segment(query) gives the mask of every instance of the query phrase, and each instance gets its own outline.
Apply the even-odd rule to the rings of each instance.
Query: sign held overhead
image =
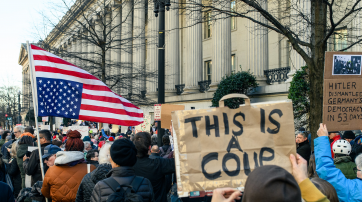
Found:
[[[265,165],[278,165],[291,172],[291,165],[289,159],[291,153],[295,154],[296,150],[294,130],[294,125],[293,110],[291,101],[284,101],[268,103],[262,103],[250,104],[250,100],[247,96],[240,94],[231,94],[223,97],[220,101],[220,107],[208,109],[178,111],[172,112],[173,127],[175,131],[174,138],[176,160],[178,181],[177,183],[180,196],[185,196],[185,193],[196,191],[204,191],[211,190],[222,187],[244,187],[248,175],[257,167]],[[245,99],[245,105],[233,110],[224,106],[224,100],[236,97],[240,97]]]

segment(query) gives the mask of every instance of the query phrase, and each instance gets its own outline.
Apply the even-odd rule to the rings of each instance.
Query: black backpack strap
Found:
[[[132,189],[136,192],[137,192],[142,183],[144,179],[144,177],[135,176],[131,183]]]
[[[105,183],[106,183],[115,193],[117,189],[120,185],[116,180],[111,177],[109,178],[108,178],[102,181]]]

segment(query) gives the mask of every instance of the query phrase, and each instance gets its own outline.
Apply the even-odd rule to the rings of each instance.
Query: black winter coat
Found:
[[[166,185],[165,182],[165,177],[167,174],[171,174],[175,172],[175,162],[173,158],[171,159],[167,159],[161,158],[151,159],[147,156],[141,158],[137,158],[137,161],[133,168],[134,168],[135,172],[136,175],[144,177],[150,180],[154,191],[155,197],[155,202],[167,202],[167,194],[171,185]]]
[[[107,177],[111,177],[115,179],[120,185],[130,185],[135,175],[134,171],[132,167],[116,167],[111,170],[107,175]],[[108,196],[112,194],[113,192],[112,188],[108,186],[105,182],[101,181],[100,181],[95,185],[91,198],[91,202],[106,202]],[[141,185],[137,191],[136,194],[142,196],[143,200],[143,202],[154,202],[154,195],[151,183],[148,179],[144,178],[144,179]]]
[[[307,140],[301,143],[299,143],[299,147],[297,149],[297,153],[304,158],[307,162],[309,165],[309,161],[311,153],[311,149]]]
[[[41,172],[39,153],[38,149],[34,149],[36,150],[33,150],[30,156],[30,158],[23,162],[23,166],[25,173],[25,174],[30,175],[32,176],[31,185],[32,186],[38,181],[43,181],[42,177]],[[43,156],[44,154],[44,148],[49,145],[50,145],[50,143],[46,143],[41,145],[41,152]],[[44,162],[43,164],[45,174],[48,168],[48,167]]]
[[[95,170],[90,173],[86,174],[82,180],[77,193],[75,202],[89,202],[92,194],[92,192],[96,184],[100,181],[107,178],[106,176],[112,168],[111,164],[100,164]]]
[[[11,188],[6,183],[2,182],[0,182],[0,198],[1,196],[0,201],[3,202],[13,202],[15,201]]]
[[[20,191],[22,188],[22,178],[20,174],[21,173],[17,163],[17,158],[13,158],[10,164],[8,164],[7,169],[7,171],[10,176],[11,177],[14,189],[14,197],[16,198],[20,192]]]

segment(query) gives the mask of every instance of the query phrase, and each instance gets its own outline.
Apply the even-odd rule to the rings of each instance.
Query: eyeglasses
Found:
[[[353,170],[355,173],[356,175],[358,171],[362,171],[356,168],[358,167],[354,167]]]

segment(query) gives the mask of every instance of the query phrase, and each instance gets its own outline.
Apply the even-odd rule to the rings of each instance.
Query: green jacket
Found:
[[[22,188],[25,188],[25,172],[23,166],[23,158],[27,152],[28,150],[28,145],[26,144],[20,144],[17,151],[17,163],[21,174],[22,182]]]
[[[344,174],[347,179],[353,179],[357,178],[357,177],[356,173],[352,169],[356,167],[356,165],[352,160],[350,156],[343,156],[341,157],[337,157],[334,159],[334,163],[336,167],[336,168],[340,169],[343,174]]]

